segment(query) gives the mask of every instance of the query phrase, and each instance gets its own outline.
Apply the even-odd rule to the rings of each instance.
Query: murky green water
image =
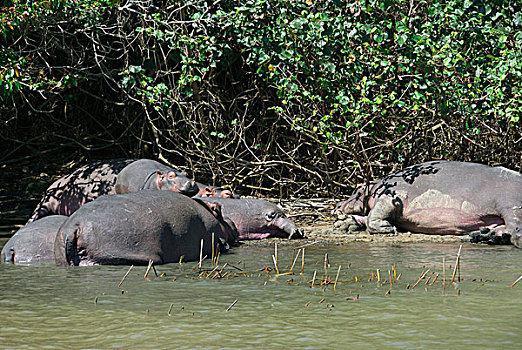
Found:
[[[227,266],[222,272],[230,271],[228,277],[213,280],[193,270],[197,263],[171,264],[157,267],[158,278],[151,271],[149,282],[143,278],[146,266],[134,267],[120,289],[117,285],[129,268],[125,266],[62,268],[49,264],[34,266],[16,266],[0,264],[0,348],[76,348],[80,349],[133,348],[323,348],[356,349],[379,348],[414,349],[468,349],[475,347],[482,349],[520,349],[522,345],[522,283],[509,287],[522,273],[522,251],[510,246],[493,247],[464,244],[462,249],[461,282],[454,285],[447,283],[445,295],[442,289],[442,261],[445,256],[447,263],[446,279],[450,278],[459,244],[408,244],[397,246],[356,243],[341,247],[320,248],[311,246],[306,248],[304,276],[300,276],[301,257],[293,270],[298,274],[278,276],[261,271],[265,265],[272,267],[273,249],[254,247],[235,248],[232,254],[222,256],[219,262],[220,267],[226,262],[248,273],[248,277],[240,275],[238,269]],[[313,274],[317,271],[317,279],[324,279],[324,253],[328,253],[330,266],[327,273],[334,281],[339,264],[341,268],[336,290],[331,283],[324,289],[317,280],[314,288],[310,288]],[[292,247],[279,247],[280,272],[286,272],[292,264]],[[401,278],[390,289],[388,272],[393,264]],[[380,271],[381,282],[368,280],[378,267]],[[426,268],[431,270],[415,288],[411,288]],[[212,269],[210,261],[206,261],[203,268]],[[437,273],[441,273],[433,285],[429,285]],[[228,312],[224,311],[236,300],[235,304]]]

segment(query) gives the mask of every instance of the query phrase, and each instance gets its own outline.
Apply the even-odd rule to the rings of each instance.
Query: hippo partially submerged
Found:
[[[190,179],[183,173],[152,160],[144,159],[140,160],[130,159],[114,159],[112,160],[102,161],[80,167],[72,173],[57,180],[47,189],[42,199],[34,211],[28,222],[37,220],[48,215],[56,214],[69,216],[84,204],[104,195],[115,194],[118,187],[120,193],[126,193],[146,189],[169,190],[179,192],[188,196],[192,196],[198,192],[198,188],[194,181]]]
[[[239,239],[259,239],[271,237],[298,238],[303,238],[304,235],[302,230],[297,228],[293,221],[287,217],[278,206],[265,200],[257,199],[236,199],[210,197],[201,199],[212,203],[218,203],[221,205],[223,216],[230,218],[235,225],[239,233]]]
[[[200,255],[200,241],[204,241],[203,254],[210,257],[212,250],[212,240],[216,250],[219,242],[221,247],[226,247],[226,243],[233,243],[238,237],[237,231],[226,223],[221,214],[219,205],[208,205],[171,191],[139,191],[141,192],[101,197],[81,207],[61,227],[56,238],[54,250],[56,263],[66,265],[121,264],[146,264],[151,258],[155,264],[160,264],[179,261],[182,256],[184,261],[198,260]]]
[[[338,208],[344,213],[353,215],[353,219],[360,225],[365,225],[370,233],[392,233],[394,224],[399,229],[428,234],[450,234],[461,235],[473,233],[480,229],[482,233],[490,231],[493,236],[499,237],[509,235],[513,244],[518,247],[522,248],[522,174],[500,167],[491,167],[474,163],[443,161],[432,161],[409,167],[371,183],[359,187],[348,200],[338,204]]]
[[[1,261],[7,263],[12,263],[16,264],[23,263],[30,263],[47,260],[54,260],[54,244],[58,230],[68,217],[59,215],[51,215],[34,222],[29,223],[17,231],[4,246],[1,252]]]

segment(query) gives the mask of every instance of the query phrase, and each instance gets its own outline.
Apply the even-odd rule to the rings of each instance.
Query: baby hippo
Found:
[[[225,249],[228,243],[233,243],[238,237],[237,231],[226,223],[221,214],[219,205],[205,205],[188,197],[172,191],[139,191],[141,192],[101,197],[85,205],[75,212],[61,227],[56,238],[54,250],[56,262],[63,265],[125,264],[146,264],[151,258],[155,264],[161,264],[179,261],[182,256],[185,262],[199,259],[201,240],[203,239],[203,254],[210,257],[212,251],[220,247]]]

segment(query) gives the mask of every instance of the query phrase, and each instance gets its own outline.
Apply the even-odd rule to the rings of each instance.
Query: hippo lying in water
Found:
[[[29,263],[46,260],[54,260],[54,244],[57,233],[60,227],[68,217],[60,215],[51,215],[34,222],[29,223],[17,231],[4,246],[1,253],[1,261],[7,263]]]
[[[126,193],[146,189],[169,190],[176,191],[189,196],[193,196],[198,192],[198,188],[194,181],[188,178],[185,173],[179,172],[156,161],[145,159],[140,160],[128,159],[114,159],[86,165],[79,168],[72,173],[55,181],[48,189],[29,220],[31,222],[48,215],[56,214],[69,216],[84,204],[104,195],[118,193]]]
[[[347,201],[339,203],[337,207],[346,214],[353,214],[353,218],[359,225],[365,225],[370,233],[393,233],[392,223],[399,229],[428,234],[450,234],[461,235],[473,233],[480,229],[484,232],[489,230],[493,236],[509,235],[513,244],[522,249],[522,174],[500,167],[493,167],[472,163],[444,161],[432,161],[409,167],[371,183],[358,188]]]
[[[226,223],[221,214],[219,205],[208,205],[172,191],[142,191],[134,193],[101,197],[81,207],[62,225],[56,237],[54,250],[56,263],[66,265],[121,264],[146,264],[151,258],[155,264],[178,262],[183,255],[183,261],[199,260],[201,239],[204,240],[203,254],[210,257],[212,250],[212,233],[214,233],[214,250],[218,244],[223,248],[228,243],[235,242],[238,236],[237,231]]]
[[[288,218],[278,206],[270,202],[259,199],[234,199],[211,197],[201,199],[211,203],[218,203],[221,205],[223,216],[228,217],[235,225],[239,233],[239,239],[247,240],[248,239],[261,239],[271,237],[304,238],[303,230],[297,228],[293,221]]]

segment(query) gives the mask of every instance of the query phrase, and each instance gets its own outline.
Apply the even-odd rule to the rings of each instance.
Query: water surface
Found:
[[[210,261],[204,261],[203,267],[207,272],[198,277],[197,263],[170,264],[156,267],[159,277],[150,271],[148,281],[144,277],[146,266],[135,266],[120,288],[118,284],[129,266],[104,266],[67,268],[57,267],[52,263],[20,266],[0,264],[0,348],[76,348],[80,349],[141,348],[322,348],[462,349],[520,349],[522,345],[522,283],[509,287],[522,273],[522,251],[511,246],[463,245],[460,273],[461,281],[454,284],[449,283],[459,244],[405,244],[399,245],[352,243],[343,246],[306,248],[304,273],[301,277],[301,258],[297,259],[294,275],[274,275],[272,259],[273,248],[240,247],[220,257],[219,268],[228,263],[222,273],[230,272],[223,278],[205,278],[213,267]],[[295,252],[291,246],[278,248],[278,265],[281,273],[288,272]],[[334,281],[340,264],[341,268],[335,291],[333,285],[320,286],[325,274]],[[446,290],[442,288],[442,259],[446,258]],[[411,289],[422,273],[428,269],[427,276]],[[325,273],[324,264],[325,252],[330,265]],[[315,270],[317,281],[310,288]],[[382,281],[377,281],[377,268]],[[394,279],[392,266],[396,267],[396,274]],[[438,279],[430,286],[437,273]],[[389,274],[393,284],[390,289]]]

